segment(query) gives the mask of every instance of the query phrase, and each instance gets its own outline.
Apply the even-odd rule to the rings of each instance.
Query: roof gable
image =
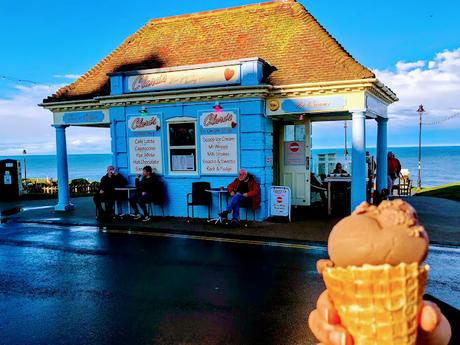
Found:
[[[58,90],[55,95],[47,98],[44,102],[54,102],[77,99],[90,99],[97,96],[110,94],[108,73],[122,71],[172,67],[216,62],[258,56],[277,68],[266,81],[274,85],[281,85],[374,78],[374,74],[355,60],[315,19],[302,5],[293,0],[284,0],[165,18],[153,19],[124,41],[121,45],[75,82]]]

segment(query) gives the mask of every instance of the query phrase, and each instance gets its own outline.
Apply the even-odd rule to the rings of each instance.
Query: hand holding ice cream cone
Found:
[[[319,260],[317,269],[322,273],[327,289],[318,300],[317,308],[310,314],[309,325],[316,337],[324,344],[387,345],[398,344],[405,345],[426,344],[433,345],[447,344],[450,337],[450,325],[435,305],[422,301],[429,267],[423,264],[428,252],[428,237],[424,229],[418,222],[415,210],[408,204],[401,200],[383,202],[378,208],[364,203],[358,207],[352,215],[341,220],[333,229],[328,239],[328,250],[331,260]]]

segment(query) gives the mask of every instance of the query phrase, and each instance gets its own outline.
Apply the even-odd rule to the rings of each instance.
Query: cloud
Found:
[[[54,78],[58,78],[71,79],[77,79],[82,75],[76,74],[56,74],[58,75],[53,75]]]
[[[396,69],[399,71],[407,71],[416,68],[424,67],[426,63],[426,62],[422,60],[418,60],[420,61],[405,63],[407,62],[400,61],[396,63]]]
[[[49,86],[45,85],[21,86],[14,87],[14,93],[8,98],[0,98],[0,156],[21,154],[22,150],[26,149],[29,154],[55,154],[55,130],[51,127],[52,121],[52,113],[47,110],[37,106],[45,97],[49,95],[62,85],[55,85]],[[110,133],[108,129],[100,128],[71,127],[67,129],[67,140],[69,153],[101,153],[110,152]]]
[[[426,111],[425,122],[435,122],[446,118],[460,111],[460,48],[453,50],[447,50],[437,53],[432,60],[428,61],[419,60],[414,62],[406,62],[400,61],[396,63],[395,70],[374,70],[380,80],[396,92],[400,101],[389,107],[389,114],[392,119],[397,122],[398,126],[405,126],[412,125],[413,121],[417,119],[418,115],[416,111],[419,105],[423,104]],[[454,124],[460,128],[460,120],[455,118],[438,126],[451,126]]]

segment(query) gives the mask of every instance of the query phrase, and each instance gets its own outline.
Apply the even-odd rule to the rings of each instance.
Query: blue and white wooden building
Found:
[[[261,205],[255,217],[260,221],[268,217],[268,192],[271,185],[286,185],[292,189],[292,205],[306,206],[310,204],[311,124],[316,121],[335,121],[352,120],[352,208],[366,199],[366,122],[376,120],[378,133],[377,148],[377,185],[379,190],[386,187],[387,121],[387,107],[397,99],[392,91],[377,80],[371,72],[351,58],[325,30],[315,24],[312,30],[319,30],[314,39],[325,45],[333,45],[337,52],[329,48],[319,52],[323,59],[313,64],[311,57],[288,46],[267,49],[269,37],[251,30],[251,26],[271,15],[275,21],[292,20],[292,25],[297,25],[298,18],[292,15],[292,11],[307,11],[295,1],[274,1],[241,8],[210,12],[152,22],[133,35],[111,54],[73,84],[60,90],[41,104],[53,113],[58,163],[59,200],[55,210],[64,211],[74,208],[69,197],[66,134],[71,126],[93,126],[110,128],[113,165],[132,182],[145,165],[150,165],[163,177],[167,187],[167,203],[164,208],[167,215],[181,217],[186,216],[186,194],[191,192],[192,183],[198,181],[210,181],[213,187],[225,186],[235,178],[239,168],[244,168],[256,176],[261,188]],[[164,40],[163,26],[171,22],[177,32],[184,25],[184,38],[200,20],[206,22],[219,20],[220,13],[240,19],[246,15],[252,18],[245,27],[237,26],[231,30],[255,32],[259,45],[237,50],[232,54],[215,54],[215,41],[185,47],[173,42],[183,53],[169,64],[167,51],[154,46],[146,32],[151,30]],[[149,53],[140,60],[135,56],[145,53],[137,50],[143,43],[147,51],[155,50],[155,63],[149,63],[153,57]],[[199,216],[207,217],[207,210],[203,209]],[[217,199],[212,211],[217,213]],[[193,58],[204,53],[206,58]],[[264,17],[258,12],[269,11]],[[303,63],[295,74],[299,61]],[[210,40],[217,40],[215,32]],[[305,73],[301,68],[312,69]],[[282,52],[286,58],[278,57]]]

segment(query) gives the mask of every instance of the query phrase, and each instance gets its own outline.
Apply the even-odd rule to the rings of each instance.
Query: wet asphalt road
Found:
[[[312,344],[313,340],[306,325],[307,317],[324,285],[314,270],[316,260],[326,256],[325,248],[305,249],[184,239],[105,233],[94,228],[50,226],[27,224],[2,224],[0,228],[0,344],[263,344]],[[429,261],[432,267],[428,292],[459,308],[460,250],[432,249]]]

